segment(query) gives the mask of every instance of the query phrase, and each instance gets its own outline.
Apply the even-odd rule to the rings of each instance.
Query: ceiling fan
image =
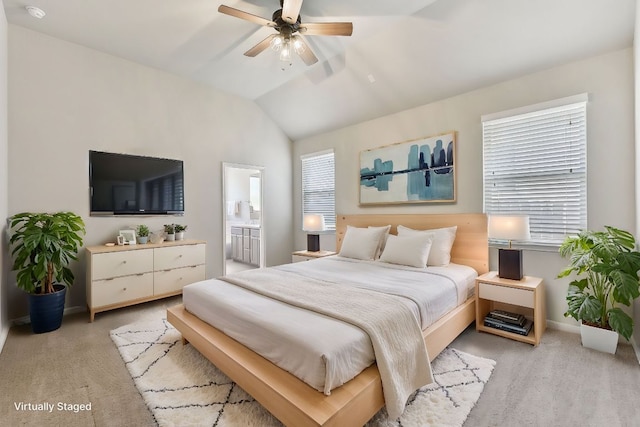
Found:
[[[292,54],[294,51],[301,57],[305,64],[310,65],[316,63],[318,59],[301,35],[328,35],[351,36],[353,28],[352,22],[329,22],[303,23],[299,15],[303,0],[280,0],[281,9],[276,10],[270,20],[224,5],[219,6],[218,12],[276,29],[277,34],[272,34],[244,53],[245,56],[254,57],[269,47],[280,53],[280,59],[291,64]]]

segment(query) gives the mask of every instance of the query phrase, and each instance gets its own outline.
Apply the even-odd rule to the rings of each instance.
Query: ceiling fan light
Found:
[[[293,46],[297,54],[302,54],[306,50],[305,45],[305,44],[302,39],[298,36],[294,36],[293,41]]]
[[[277,35],[270,41],[271,49],[277,52],[281,50],[283,45],[283,39],[281,35]]]
[[[291,43],[287,40],[285,40],[280,51],[280,60],[286,62],[290,62],[291,60]]]

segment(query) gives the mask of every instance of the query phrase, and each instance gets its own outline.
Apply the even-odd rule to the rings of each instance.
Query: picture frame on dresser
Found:
[[[136,234],[135,230],[120,230],[118,235],[123,237],[124,244],[133,245],[137,244],[136,243]]]

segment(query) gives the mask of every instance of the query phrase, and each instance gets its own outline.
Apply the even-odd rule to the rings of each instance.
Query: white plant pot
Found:
[[[581,323],[580,327],[582,342],[582,346],[611,354],[615,354],[617,348],[618,338],[618,332],[587,325]]]
[[[184,238],[184,232],[176,232],[175,235],[175,239],[176,241],[183,240]]]
[[[170,234],[167,233],[166,236],[166,241],[174,241],[175,239],[175,235],[174,233]]]

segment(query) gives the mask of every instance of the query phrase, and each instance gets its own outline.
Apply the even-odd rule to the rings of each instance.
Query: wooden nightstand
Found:
[[[497,276],[497,272],[493,271],[479,276],[476,280],[476,330],[490,333],[520,341],[534,345],[538,345],[546,326],[545,303],[543,279],[534,277],[526,276],[521,280],[504,279]],[[484,317],[493,309],[497,309],[521,314],[533,321],[533,327],[527,336],[498,329],[484,326]]]
[[[292,262],[296,262],[307,261],[328,256],[335,255],[337,252],[329,251],[319,251],[315,252],[305,250],[301,251],[297,251],[292,253]]]

